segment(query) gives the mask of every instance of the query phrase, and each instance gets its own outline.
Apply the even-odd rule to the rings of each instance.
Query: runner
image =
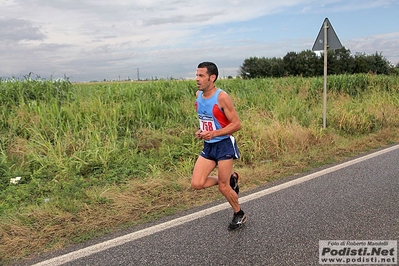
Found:
[[[233,218],[228,227],[229,230],[234,230],[242,227],[247,220],[247,217],[240,207],[238,199],[239,188],[238,183],[240,175],[233,171],[233,159],[239,159],[240,156],[237,144],[232,134],[241,129],[241,123],[231,99],[227,93],[219,88],[216,88],[214,84],[218,77],[218,68],[213,62],[203,62],[198,65],[196,79],[198,89],[197,93],[196,108],[198,115],[200,126],[198,130],[195,134],[198,139],[204,140],[204,147],[195,164],[192,176],[191,187],[198,190],[218,185],[219,190],[227,200],[233,209],[234,213]],[[209,176],[216,167],[218,168],[218,176]]]

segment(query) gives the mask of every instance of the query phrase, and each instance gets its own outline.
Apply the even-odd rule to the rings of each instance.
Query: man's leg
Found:
[[[238,200],[238,196],[236,192],[234,191],[230,185],[230,179],[233,168],[233,159],[228,159],[230,160],[222,160],[218,162],[218,180],[219,190],[227,200],[229,202],[235,213],[240,211],[240,206]]]
[[[245,214],[241,209],[238,200],[238,195],[233,189],[230,185],[230,179],[233,166],[233,158],[228,160],[223,160],[218,162],[218,166],[219,170],[218,174],[219,182],[219,189],[228,201],[233,208],[234,212],[233,218],[228,227],[229,230],[235,230],[241,228],[245,224],[247,220],[247,216]]]
[[[215,169],[217,163],[213,161],[205,158],[201,156],[199,156],[194,167],[193,173],[192,175],[191,186],[192,188],[197,190],[207,188],[218,184],[218,177],[214,176],[209,176],[211,172]]]

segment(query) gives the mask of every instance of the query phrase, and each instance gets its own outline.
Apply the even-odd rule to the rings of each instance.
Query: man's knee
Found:
[[[191,183],[191,187],[195,190],[199,190],[203,189],[203,184],[195,180],[192,180]]]
[[[218,188],[220,192],[224,195],[228,193],[230,193],[231,188],[229,184],[221,183],[219,183]]]

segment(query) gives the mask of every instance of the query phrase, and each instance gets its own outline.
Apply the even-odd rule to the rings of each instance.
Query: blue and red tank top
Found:
[[[221,91],[222,92],[224,91],[218,88],[212,97],[208,99],[204,99],[202,96],[203,92],[201,90],[199,93],[195,104],[197,112],[200,125],[200,129],[203,131],[211,131],[220,129],[226,127],[230,123],[222,109],[218,105],[218,97]],[[218,142],[224,139],[229,138],[229,135],[225,135],[223,136],[219,136],[214,138],[210,140],[204,140],[208,143],[213,143]]]

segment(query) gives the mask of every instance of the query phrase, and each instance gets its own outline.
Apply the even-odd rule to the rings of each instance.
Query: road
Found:
[[[240,201],[249,218],[244,228],[236,231],[228,231],[227,226],[232,214],[228,205],[223,201],[145,225],[139,226],[124,234],[109,236],[53,254],[54,258],[44,257],[29,263],[36,265],[193,265],[319,265],[319,240],[399,240],[399,144],[361,157],[354,158],[345,162],[273,183],[241,196]]]

